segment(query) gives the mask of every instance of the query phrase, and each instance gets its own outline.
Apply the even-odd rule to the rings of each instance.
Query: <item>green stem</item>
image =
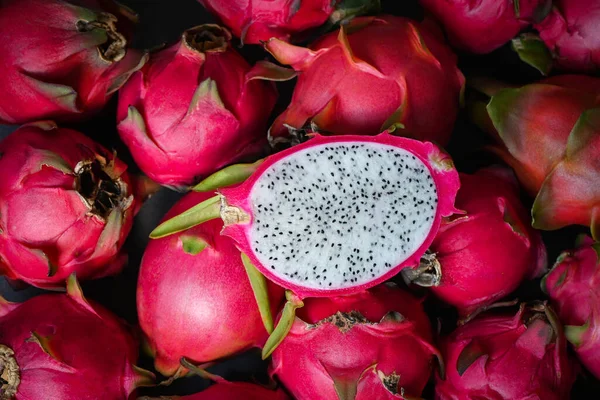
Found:
[[[150,233],[150,238],[156,239],[171,235],[175,233],[183,231],[203,223],[210,220],[220,218],[220,206],[221,196],[217,195],[202,202],[180,214],[166,221],[161,224]]]

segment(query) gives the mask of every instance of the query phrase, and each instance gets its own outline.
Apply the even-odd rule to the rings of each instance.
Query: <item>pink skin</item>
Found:
[[[15,400],[35,399],[76,400],[97,398],[99,392],[106,399],[127,399],[136,387],[148,380],[150,375],[134,367],[138,354],[138,343],[124,323],[99,305],[87,301],[78,293],[41,295],[21,304],[7,303],[0,297],[0,344],[12,349],[19,369],[20,383],[17,388]],[[0,373],[3,366],[0,361]],[[37,340],[32,333],[38,335]]]
[[[472,53],[483,54],[488,53],[507,43],[521,31],[534,21],[535,15],[546,4],[548,0],[519,0],[519,16],[516,15],[513,1],[507,0],[484,0],[480,1],[464,0],[419,0],[426,10],[432,13],[442,24],[453,46]]]
[[[350,399],[355,397],[350,394],[355,392],[357,399],[397,399],[402,397],[385,388],[381,378],[395,374],[400,376],[397,385],[391,385],[397,393],[403,390],[405,395],[418,397],[428,381],[437,351],[432,345],[431,326],[419,300],[388,283],[351,296],[306,299],[304,308],[299,309],[290,332],[273,354],[271,374],[276,376],[296,399],[338,399],[338,393],[344,391]],[[322,321],[338,312],[345,313],[358,312],[369,321],[345,325],[349,329],[345,330],[331,322]],[[389,318],[394,311],[397,318]]]
[[[146,59],[144,54],[128,48],[123,58],[112,61],[102,58],[98,49],[107,39],[101,28],[86,33],[78,31],[77,21],[96,21],[100,12],[107,11],[118,17],[117,30],[120,34],[127,34],[130,29],[131,21],[111,2],[104,0],[65,1],[53,0],[7,0],[2,2],[0,13],[0,37],[11,39],[0,41],[0,71],[0,90],[3,94],[0,104],[0,123],[20,124],[25,122],[49,119],[61,121],[83,119],[102,109],[113,93],[117,91],[131,73],[142,66]]]
[[[137,301],[140,324],[155,355],[155,367],[166,376],[174,375],[180,367],[180,358],[185,357],[196,364],[218,360],[264,344],[268,334],[263,325],[249,280],[241,260],[240,252],[230,238],[220,235],[223,224],[220,220],[213,220],[180,233],[150,242],[146,249],[142,263],[138,282]],[[211,197],[210,193],[190,193],[175,205],[164,218],[169,219],[196,204]],[[198,238],[209,245],[197,255],[186,253],[183,248],[183,241],[187,238]],[[283,289],[269,283],[269,296],[272,308],[275,313],[283,298]]]
[[[520,181],[531,195],[536,196],[532,211],[533,225],[537,229],[551,230],[574,224],[590,226],[594,237],[600,236],[600,192],[597,186],[592,184],[600,175],[600,170],[596,164],[598,158],[600,123],[598,91],[600,87],[600,78],[567,75],[550,78],[539,83],[497,92],[486,107],[501,141],[496,151],[515,171]]]
[[[285,288],[292,290],[299,298],[335,296],[356,293],[385,281],[397,274],[403,267],[418,264],[421,256],[429,248],[439,228],[442,219],[459,211],[454,208],[454,200],[460,184],[457,173],[449,156],[433,144],[400,137],[393,136],[385,132],[375,136],[361,136],[349,135],[329,137],[318,135],[306,142],[272,155],[261,164],[253,175],[237,187],[222,189],[220,192],[228,205],[237,207],[250,216],[250,222],[246,224],[232,224],[224,227],[222,234],[231,237],[237,245],[251,260],[256,267],[270,280]],[[326,143],[343,143],[346,142],[379,143],[402,148],[410,152],[425,164],[434,178],[439,198],[436,213],[430,233],[418,249],[404,262],[368,283],[362,285],[330,290],[307,288],[299,286],[286,280],[282,277],[275,275],[271,270],[260,263],[252,248],[249,237],[249,228],[252,223],[252,206],[249,195],[255,183],[269,166],[289,155],[308,147]]]
[[[489,315],[478,318],[458,328],[448,337],[442,340],[441,349],[447,367],[445,381],[436,376],[435,400],[567,400],[575,377],[576,366],[568,356],[565,339],[561,328],[548,321],[542,312],[536,313],[523,307],[514,315]],[[463,373],[459,374],[459,368],[463,369]]]
[[[252,400],[289,400],[290,398],[280,389],[276,391],[270,390],[257,385],[243,382],[230,382],[220,379],[213,385],[201,392],[186,396],[161,397],[154,400],[166,400],[170,399],[175,400]],[[143,397],[138,400],[153,400],[152,398]]]
[[[600,338],[598,321],[599,311],[599,294],[598,290],[600,277],[600,264],[597,247],[592,247],[593,242],[587,237],[580,247],[573,251],[562,254],[553,268],[544,280],[544,288],[557,310],[560,319],[563,324],[576,327],[581,327],[582,331],[572,341],[579,359],[595,377],[600,378]]]
[[[215,25],[203,25],[186,31],[180,42],[154,54],[144,68],[136,72],[120,91],[117,117],[120,136],[130,150],[137,164],[152,180],[167,186],[183,188],[232,163],[261,154],[267,145],[266,129],[267,121],[277,98],[274,86],[270,83],[250,78],[251,67],[229,43],[230,35],[228,31]],[[217,48],[200,51],[188,44],[187,39],[192,40],[198,31],[210,31],[225,40]],[[205,38],[199,41],[206,45],[209,39]]]
[[[367,135],[375,135],[395,124],[401,124],[405,127],[395,133],[445,145],[449,140],[459,106],[459,98],[465,79],[456,66],[456,56],[444,42],[442,34],[429,24],[416,22],[405,18],[389,16],[355,18],[342,30],[325,35],[309,48],[297,47],[276,39],[269,40],[264,46],[279,62],[290,66],[299,73],[291,103],[272,125],[270,133],[274,138],[284,137],[289,133],[286,124],[298,129],[312,122],[323,132],[337,134],[356,132]],[[430,115],[443,115],[445,118],[431,118]]]
[[[479,171],[473,175],[461,174],[461,185],[456,202],[456,206],[467,213],[443,224],[430,249],[435,255],[441,271],[441,280],[438,286],[431,287],[432,292],[444,301],[458,308],[460,314],[465,317],[476,310],[489,305],[513,292],[523,280],[535,278],[546,270],[546,252],[540,234],[531,227],[530,217],[520,201],[516,179],[509,170],[494,168]]]
[[[593,73],[598,71],[600,67],[600,34],[597,28],[600,18],[600,4],[594,0],[554,0],[554,7],[548,17],[535,26],[543,40],[555,56],[555,62],[559,69],[569,71],[587,73]]]
[[[3,178],[0,182],[0,271],[10,279],[23,281],[37,287],[48,288],[62,287],[67,277],[74,273],[81,279],[92,279],[119,273],[125,261],[119,249],[130,230],[140,202],[132,193],[132,185],[124,164],[110,152],[80,133],[69,129],[58,128],[50,121],[23,126],[0,143],[0,174]],[[76,186],[78,180],[74,170],[79,162],[94,160],[99,157],[115,164],[106,170],[122,181],[124,191],[122,204],[112,209],[111,214],[102,217],[92,214],[93,209],[78,192]]]
[[[230,28],[235,36],[241,38],[245,44],[258,44],[262,41],[266,41],[273,37],[288,41],[290,36],[324,24],[334,10],[335,1],[327,0],[311,0],[298,2],[293,0],[274,0],[269,1],[255,0],[246,0],[231,2],[216,0],[198,0],[201,4],[218,17],[226,26]]]

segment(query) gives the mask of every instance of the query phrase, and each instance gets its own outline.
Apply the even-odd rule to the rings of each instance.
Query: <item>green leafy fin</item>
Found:
[[[303,307],[305,305],[292,291],[286,290],[286,297],[287,301],[281,313],[280,320],[265,344],[262,351],[262,358],[263,360],[269,357],[273,352],[285,338],[291,329],[295,319],[296,309]]]
[[[262,273],[259,272],[246,254],[242,253],[241,258],[249,279],[259,310],[264,327],[269,334],[273,334],[274,327],[269,298],[267,280]]]
[[[231,165],[220,170],[209,176],[192,188],[193,191],[202,192],[207,192],[241,183],[253,174],[264,161],[264,159],[261,159],[253,163],[244,163]]]
[[[210,220],[216,219],[220,217],[220,204],[221,196],[217,195],[200,203],[180,214],[166,221],[161,224],[150,233],[150,238],[155,239],[161,238],[179,232],[186,230]]]

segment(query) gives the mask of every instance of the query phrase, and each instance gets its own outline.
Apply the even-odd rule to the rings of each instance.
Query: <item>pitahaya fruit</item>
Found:
[[[594,184],[600,177],[600,166],[595,162],[600,156],[600,79],[584,76],[564,75],[520,87],[492,91],[486,114],[493,124],[494,134],[500,142],[495,151],[515,170],[519,180],[530,194],[536,196],[532,211],[533,226],[539,229],[551,230],[574,224],[590,226],[594,237],[600,237],[600,187]]]
[[[52,288],[63,287],[67,277],[76,272],[81,279],[93,279],[117,273],[123,267],[125,260],[120,248],[131,228],[134,215],[140,203],[133,193],[131,181],[126,171],[127,167],[113,154],[77,131],[57,127],[53,122],[45,121],[23,126],[0,143],[0,252],[0,272],[13,280],[22,281],[41,288]]]
[[[219,0],[198,0],[201,4],[218,17],[226,26],[230,28],[235,36],[241,38],[242,43],[255,44],[268,40],[274,37],[283,40],[288,41],[292,37],[327,23],[331,24],[347,20],[354,16],[378,7],[379,0],[306,0],[302,1],[292,0],[272,0],[268,1],[260,0],[223,1]]]
[[[598,281],[600,277],[600,245],[585,237],[580,240],[580,245],[576,250],[565,252],[560,255],[554,267],[543,281],[542,287],[549,296],[558,313],[559,318],[565,326],[566,337],[574,346],[579,359],[596,378],[600,378],[600,336],[596,319],[599,315],[597,309],[600,296]]]
[[[445,302],[457,307],[461,316],[465,317],[490,305],[514,291],[523,280],[540,276],[545,270],[547,261],[545,247],[539,233],[530,227],[530,219],[519,198],[517,181],[511,171],[500,168],[487,168],[472,175],[460,174],[461,186],[456,201],[456,206],[467,213],[443,222],[439,232],[419,268],[406,268],[402,273],[406,280],[431,288],[432,292]]]
[[[257,166],[248,179],[238,186],[220,190],[217,196],[204,201],[161,225],[152,232],[151,237],[157,238],[190,228],[207,220],[222,217],[225,227],[221,233],[234,239],[237,246],[265,277],[296,294],[287,293],[287,311],[263,351],[267,354],[285,334],[291,325],[295,308],[301,305],[301,298],[351,294],[361,291],[389,279],[406,266],[416,265],[435,237],[442,218],[457,211],[453,205],[459,185],[458,175],[449,156],[432,144],[395,136],[385,132],[376,136],[343,135],[326,137],[319,135],[303,143],[270,156]]]
[[[185,187],[229,164],[260,153],[267,145],[266,124],[276,100],[276,92],[271,83],[253,79],[250,74],[251,67],[230,45],[231,35],[227,30],[216,25],[201,25],[185,31],[180,42],[153,55],[144,68],[135,73],[120,92],[117,116],[120,136],[130,150],[137,164],[153,180],[164,185],[175,187]]]
[[[199,364],[224,358],[252,347],[262,346],[268,336],[261,319],[255,298],[238,249],[231,238],[219,235],[224,223],[215,219],[181,233],[150,242],[145,251],[138,280],[137,303],[140,324],[147,337],[149,346],[154,354],[156,369],[166,376],[181,375],[180,360],[183,356]],[[177,203],[165,217],[170,218],[211,197],[205,193],[190,193]],[[283,289],[269,283],[268,303],[272,311],[276,312],[283,299]]]
[[[440,346],[446,365],[446,377],[436,377],[435,400],[562,400],[569,399],[569,393],[574,382],[576,367],[567,352],[566,341],[562,329],[554,312],[547,306],[541,303],[527,307],[523,303],[516,314],[492,315],[481,316],[457,328],[450,336],[443,339]]]
[[[420,301],[392,284],[384,284],[350,296],[306,299],[304,308],[300,309],[289,334],[274,352],[270,373],[276,376],[297,400],[311,399],[333,400],[342,399],[402,399],[406,396],[420,396],[430,376],[435,358],[438,354],[432,343],[431,327]]]
[[[153,375],[135,366],[138,355],[138,343],[124,323],[99,305],[85,300],[74,275],[68,279],[67,294],[56,294],[40,295],[20,304],[10,303],[0,297],[0,398],[17,400],[44,399],[60,400],[105,399],[127,399],[137,387],[152,383]]]
[[[265,44],[265,48],[280,62],[291,66],[299,73],[291,104],[274,122],[270,130],[272,141],[276,142],[287,136],[290,130],[298,130],[309,124],[325,133],[338,134],[352,132],[375,135],[392,126],[402,130],[402,134],[422,140],[435,141],[444,146],[448,142],[459,107],[459,100],[464,81],[464,77],[456,66],[456,56],[444,42],[441,33],[430,25],[395,16],[358,17],[335,32],[325,35],[309,48],[297,47],[277,39],[272,39]],[[274,79],[281,79],[281,71],[277,70]],[[444,118],[432,118],[441,114]]]
[[[131,11],[108,0],[3,0],[0,9],[0,35],[3,39],[0,43],[0,92],[4,93],[0,101],[0,123],[20,124],[26,122],[48,119],[71,120],[87,117],[103,108],[113,93],[117,91],[134,71],[140,68],[146,60],[146,54],[128,48],[127,44],[131,21],[135,16]]]
[[[535,26],[541,38],[552,54],[555,66],[563,70],[578,72],[594,73],[600,71],[600,32],[597,27],[600,22],[600,3],[596,0],[553,0],[554,6],[548,17]]]
[[[532,23],[541,21],[547,14],[551,7],[551,0],[484,0],[475,2],[471,0],[419,0],[426,10],[432,13],[442,24],[452,45],[463,50],[474,53],[483,54],[488,53],[506,44],[520,32]]]

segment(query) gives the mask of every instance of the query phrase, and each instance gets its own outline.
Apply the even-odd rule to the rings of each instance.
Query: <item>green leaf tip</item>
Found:
[[[589,321],[584,324],[584,325],[580,326],[570,325],[565,325],[564,328],[565,335],[568,341],[574,345],[575,347],[579,347],[583,342],[583,337],[584,335],[590,327]]]
[[[244,163],[231,165],[209,176],[192,188],[193,191],[200,192],[206,192],[213,191],[220,188],[230,186],[241,183],[251,176],[264,161],[264,159],[261,159],[253,163]]]
[[[529,33],[525,33],[512,40],[511,45],[512,48],[523,62],[538,70],[542,75],[547,76],[551,72],[553,65],[553,58],[550,51],[542,40],[537,35]]]
[[[188,254],[194,256],[199,254],[207,247],[207,243],[201,238],[197,236],[191,235],[182,235],[180,238],[182,245],[183,251]]]
[[[213,219],[220,218],[220,203],[221,197],[220,195],[216,195],[194,206],[182,213],[162,223],[151,232],[150,237],[152,239],[156,239],[171,235],[188,229]]]
[[[262,273],[256,269],[247,255],[241,252],[241,258],[250,282],[259,310],[261,318],[266,330],[269,334],[273,334],[274,326],[273,319],[271,311],[268,291],[267,280]]]
[[[282,311],[280,319],[272,334],[268,338],[262,351],[262,358],[263,360],[269,357],[273,352],[285,338],[291,329],[295,319],[296,309],[303,307],[305,305],[292,291],[286,290],[286,297],[287,301]]]

